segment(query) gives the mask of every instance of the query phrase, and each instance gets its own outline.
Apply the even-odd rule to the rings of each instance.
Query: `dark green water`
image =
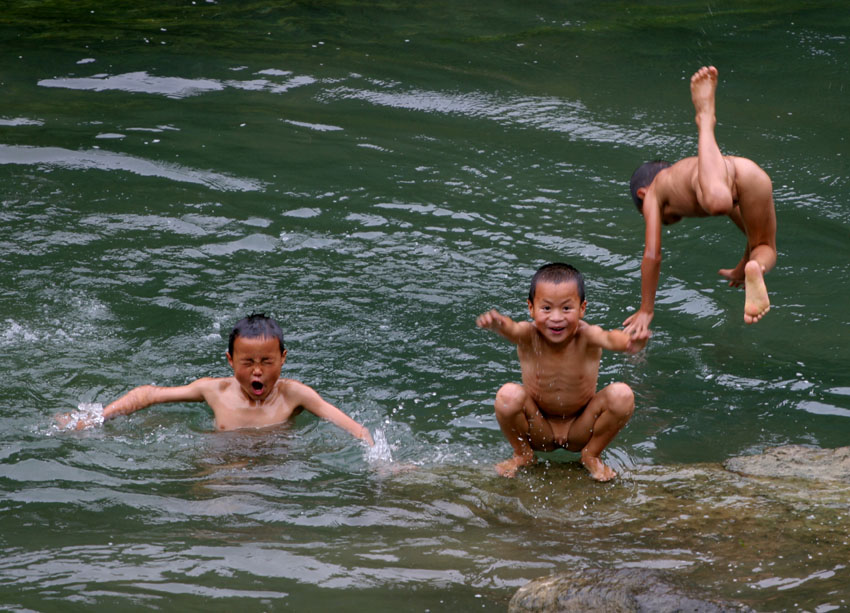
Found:
[[[628,2],[76,2],[0,2],[0,310],[3,385],[0,389],[0,603],[12,609],[364,610],[503,610],[516,588],[533,578],[570,567],[637,565],[671,569],[719,595],[742,600],[760,610],[843,610],[848,591],[847,502],[814,509],[784,503],[756,527],[759,508],[740,506],[745,521],[719,513],[733,503],[710,484],[695,498],[713,509],[702,523],[655,509],[652,473],[674,493],[692,487],[677,467],[714,462],[776,444],[846,445],[850,436],[849,342],[850,13],[843,2],[632,3]],[[522,318],[529,275],[543,262],[564,259],[588,276],[588,322],[616,328],[638,304],[643,225],[628,196],[628,175],[643,160],[694,155],[697,142],[686,79],[709,62],[720,69],[718,141],[725,152],[757,160],[774,179],[780,260],[767,279],[773,309],[756,327],[742,322],[743,292],[724,286],[715,270],[738,263],[744,241],[727,219],[690,220],[664,231],[665,256],[652,342],[644,355],[605,355],[599,384],[623,379],[636,390],[637,413],[605,456],[624,476],[608,487],[592,483],[566,452],[510,482],[496,477],[490,467],[511,453],[492,416],[492,399],[500,384],[520,376],[512,347],[473,325],[476,314],[493,307]],[[56,432],[51,415],[87,403],[106,403],[139,383],[178,385],[206,375],[225,376],[225,338],[235,320],[254,310],[274,314],[285,328],[290,353],[285,370],[387,438],[394,462],[374,461],[347,435],[306,415],[291,429],[215,434],[210,412],[199,405],[162,406],[81,434]]]

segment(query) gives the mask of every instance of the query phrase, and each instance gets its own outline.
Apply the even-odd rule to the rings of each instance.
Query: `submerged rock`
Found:
[[[589,569],[563,572],[531,581],[517,591],[510,603],[510,613],[541,612],[697,612],[752,611],[751,606],[773,610],[798,610],[797,601],[817,602],[827,610],[846,610],[844,599],[850,574],[847,565],[847,526],[850,504],[850,447],[825,449],[794,445],[767,449],[763,454],[732,458],[725,462],[674,466],[639,466],[623,475],[612,487],[589,491],[587,483],[577,479],[574,486],[547,491],[546,506],[532,496],[526,505],[535,509],[534,522],[553,526],[553,541],[565,530],[576,544],[572,552],[587,564],[622,565],[624,558],[616,552],[642,550],[645,554],[628,558],[634,569]],[[657,570],[678,562],[688,570],[680,572]],[[590,546],[582,548],[582,538],[589,538]],[[712,593],[700,587],[711,585]],[[816,589],[810,582],[817,577]]]
[[[675,612],[716,613],[753,611],[745,605],[715,601],[696,595],[674,584],[667,575],[659,571],[643,569],[604,570],[600,569],[582,569],[574,572],[564,572],[532,581],[519,589],[509,603],[509,613],[671,613]]]
[[[749,476],[812,479],[850,482],[850,447],[843,447],[832,449],[823,449],[794,445],[789,445],[769,449],[758,455],[735,457],[724,462],[724,467],[730,471]]]

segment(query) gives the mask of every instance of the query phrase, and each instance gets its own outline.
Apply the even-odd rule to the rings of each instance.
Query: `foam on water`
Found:
[[[103,411],[103,407],[101,403],[79,403],[76,410],[66,414],[67,419],[57,420],[56,429],[66,431],[79,430],[102,426],[104,420]]]
[[[374,446],[368,448],[366,452],[366,458],[369,464],[374,465],[388,464],[393,462],[392,453],[392,446],[388,443],[385,432],[383,428],[376,428],[372,433],[374,442]]]

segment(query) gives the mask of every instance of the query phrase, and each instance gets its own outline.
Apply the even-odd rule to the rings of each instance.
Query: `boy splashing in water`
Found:
[[[281,328],[275,320],[262,314],[254,314],[237,322],[230,334],[227,357],[234,376],[221,378],[202,378],[184,386],[166,387],[147,385],[137,387],[103,409],[103,420],[131,413],[155,404],[174,402],[206,402],[214,412],[216,430],[265,427],[289,421],[305,409],[343,429],[370,446],[375,445],[370,432],[339,409],[327,402],[312,388],[295,380],[279,378],[287,355]],[[57,416],[58,423],[64,427],[74,419],[71,414]],[[77,430],[94,424],[85,420],[75,423]]]
[[[749,324],[758,322],[770,307],[764,276],[776,263],[776,221],[770,177],[759,166],[749,159],[721,154],[715,138],[715,97],[718,73],[714,66],[700,68],[691,78],[690,86],[698,130],[698,156],[683,159],[672,165],[666,162],[650,162],[637,169],[631,178],[630,187],[635,204],[645,219],[645,248],[641,268],[641,305],[639,310],[624,321],[624,330],[636,339],[648,339],[659,278],[661,258],[661,225],[676,223],[684,217],[727,215],[745,235],[747,242],[744,256],[734,269],[722,269],[718,272],[733,286],[745,285],[744,321]]]
[[[501,429],[513,449],[513,457],[497,465],[496,471],[511,478],[520,467],[536,462],[534,451],[549,451],[560,448],[581,453],[581,461],[595,480],[606,481],[616,476],[615,471],[602,462],[600,454],[627,422],[634,411],[634,394],[626,383],[613,383],[597,392],[596,387],[602,349],[635,352],[646,344],[646,340],[635,340],[622,331],[607,331],[582,321],[586,308],[584,282],[581,273],[568,264],[555,263],[542,266],[532,278],[528,301],[529,311],[532,321],[516,322],[493,309],[477,318],[478,327],[493,330],[516,345],[522,374],[522,384],[505,383],[496,395],[495,412]]]

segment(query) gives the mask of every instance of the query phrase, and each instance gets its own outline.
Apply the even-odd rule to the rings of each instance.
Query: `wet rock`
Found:
[[[535,580],[520,588],[509,603],[509,613],[669,613],[678,612],[701,613],[716,613],[753,611],[742,604],[714,601],[691,593],[687,590],[674,584],[669,576],[659,571],[643,569],[604,570],[598,569],[583,569],[572,572],[564,572]]]
[[[758,455],[731,458],[724,463],[724,467],[730,471],[750,476],[812,479],[850,482],[850,447],[843,447],[832,449],[823,449],[794,445],[789,445],[769,449]]]

